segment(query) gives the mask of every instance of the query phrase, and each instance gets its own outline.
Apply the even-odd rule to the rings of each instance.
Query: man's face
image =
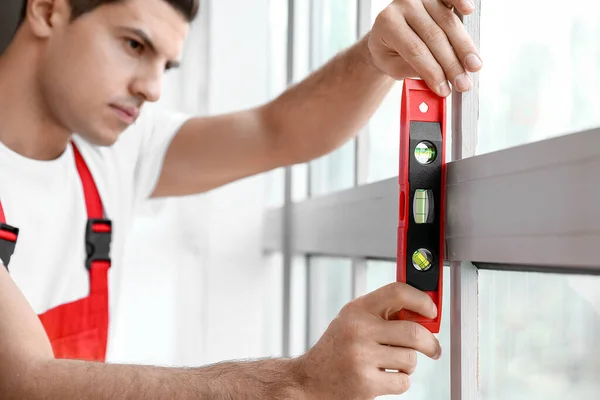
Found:
[[[49,37],[42,55],[40,83],[44,99],[54,117],[66,128],[99,145],[112,145],[126,128],[134,122],[144,102],[154,102],[160,98],[163,74],[178,61],[188,29],[188,22],[164,0],[128,0],[101,6],[67,24],[57,27]]]

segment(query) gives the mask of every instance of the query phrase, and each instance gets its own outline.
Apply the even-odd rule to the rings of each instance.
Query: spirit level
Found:
[[[399,212],[397,254],[397,281],[406,283],[425,292],[432,298],[438,309],[438,316],[432,320],[412,312],[404,310],[400,311],[400,319],[418,322],[434,333],[439,333],[442,309],[442,290],[444,251],[445,177],[446,99],[437,95],[427,87],[423,80],[406,79],[403,86],[401,110],[399,184]]]

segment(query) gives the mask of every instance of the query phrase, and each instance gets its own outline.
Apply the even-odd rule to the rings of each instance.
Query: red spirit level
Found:
[[[426,86],[425,82],[420,80],[406,79],[403,86],[401,110],[399,180],[399,213],[397,255],[397,281],[406,283],[425,292],[432,298],[438,309],[437,317],[431,320],[410,311],[400,310],[400,319],[418,322],[433,333],[439,333],[442,308],[442,293],[444,250],[444,233],[445,195],[446,99],[437,95]]]

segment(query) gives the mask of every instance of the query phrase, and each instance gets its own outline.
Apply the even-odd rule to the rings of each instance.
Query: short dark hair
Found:
[[[93,10],[102,5],[123,2],[127,0],[68,0],[71,8],[71,21]],[[199,7],[199,0],[163,0],[168,3],[175,9],[189,22],[193,21],[198,13]],[[22,0],[23,2],[19,25],[25,20],[28,0]]]

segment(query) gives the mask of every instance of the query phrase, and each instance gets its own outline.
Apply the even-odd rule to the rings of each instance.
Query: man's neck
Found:
[[[22,46],[18,49],[9,47],[4,55],[0,57],[0,142],[17,153],[25,157],[38,160],[52,160],[58,158],[65,150],[71,134],[54,119],[46,106],[38,86],[38,79],[36,79],[36,68],[38,64],[32,51],[28,54],[28,50]]]

